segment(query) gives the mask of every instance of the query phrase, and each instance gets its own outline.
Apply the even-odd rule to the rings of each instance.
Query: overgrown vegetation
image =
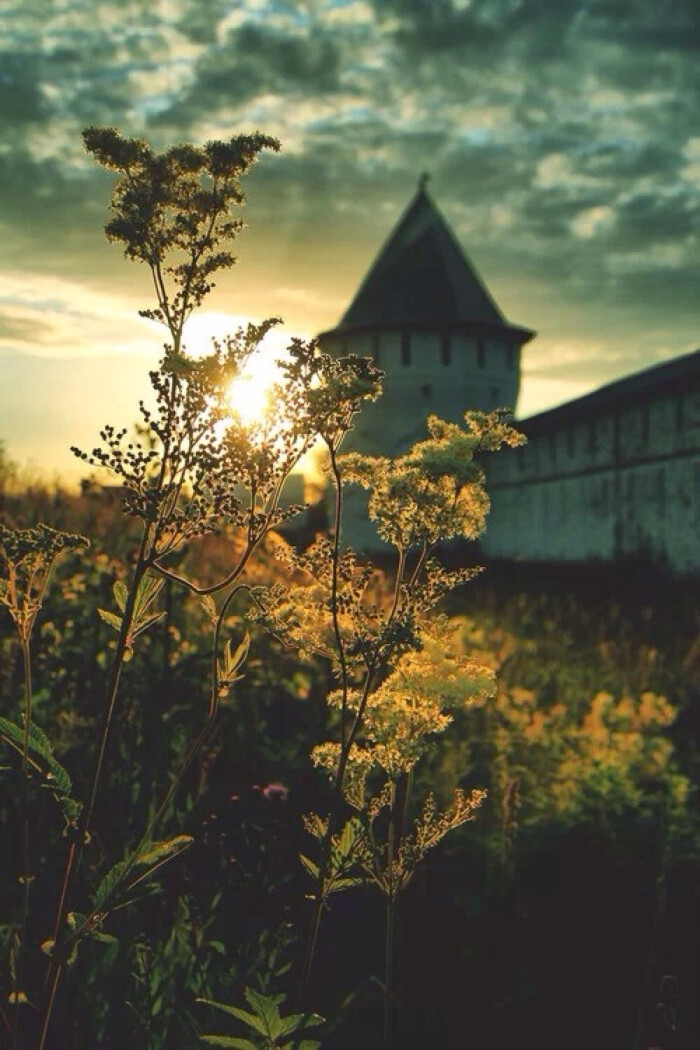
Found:
[[[477,456],[521,440],[501,414],[466,413],[464,427],[430,418],[426,438],[396,460],[342,454],[342,443],[364,401],[380,396],[382,374],[365,358],[327,356],[315,343],[291,342],[267,418],[246,426],[231,412],[226,393],[275,321],[234,332],[194,358],[183,343],[184,322],[205,298],[218,271],[232,266],[231,244],[241,226],[229,213],[244,200],[240,180],[261,151],[279,146],[263,134],[157,153],[111,129],[88,129],[85,147],[118,177],[106,234],[150,272],[157,301],[145,314],[165,327],[167,342],[135,434],[107,424],[94,451],[77,453],[87,464],[108,469],[119,484],[124,516],[104,490],[54,501],[5,497],[5,525],[0,526],[1,602],[6,608],[0,645],[2,855],[11,858],[0,901],[2,952],[0,1025],[11,1050],[136,1046],[148,1050],[208,1045],[278,1048],[455,1045],[460,1012],[446,1000],[469,977],[474,1032],[505,1016],[514,1026],[543,996],[529,923],[541,900],[532,885],[543,850],[576,857],[574,838],[584,828],[598,851],[625,837],[621,864],[642,896],[643,923],[661,930],[668,881],[678,864],[696,863],[690,762],[678,769],[669,732],[678,712],[640,667],[591,689],[589,665],[563,653],[565,638],[537,640],[497,616],[464,614],[474,569],[446,567],[437,557],[443,539],[479,537],[489,507]],[[284,481],[313,442],[321,442],[327,462],[330,531],[297,550],[277,534],[300,509],[283,506]],[[392,556],[380,570],[341,543],[345,487],[352,483],[369,489],[369,510]],[[659,943],[630,949],[637,1006],[650,991]],[[417,945],[434,945],[427,974]],[[497,959],[481,939],[496,927]],[[49,509],[52,527],[35,520]]]

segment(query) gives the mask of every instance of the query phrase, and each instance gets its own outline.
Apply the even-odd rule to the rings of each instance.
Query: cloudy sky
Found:
[[[80,129],[90,124],[110,124],[162,147],[183,139],[198,142],[258,128],[282,139],[283,153],[263,157],[247,180],[246,230],[239,240],[240,264],[223,278],[210,306],[212,328],[227,314],[238,317],[284,316],[291,332],[312,334],[337,322],[382,242],[410,199],[421,171],[431,172],[430,190],[508,318],[540,333],[526,350],[521,416],[579,394],[621,375],[699,346],[700,110],[699,17],[695,0],[252,0],[3,0],[0,10],[0,437],[12,457],[46,473],[70,469],[69,443],[89,445],[102,422],[131,423],[147,369],[158,359],[161,336],[135,313],[150,304],[148,274],[124,260],[102,235],[111,180],[81,152]]]

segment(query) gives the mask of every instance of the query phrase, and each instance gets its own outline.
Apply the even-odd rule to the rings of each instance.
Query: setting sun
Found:
[[[227,399],[232,411],[244,425],[254,424],[262,419],[269,409],[269,391],[274,381],[274,364],[271,368],[268,363],[252,362],[239,377],[231,382],[228,392]]]
[[[279,377],[278,361],[285,356],[285,349],[291,335],[280,329],[272,329],[262,341],[257,350],[239,376],[231,383],[227,398],[233,414],[246,426],[262,420],[269,409],[269,392]],[[213,338],[220,339],[247,325],[252,319],[244,315],[237,315],[210,311],[189,319],[185,328],[185,347],[189,353],[198,356],[207,352]]]

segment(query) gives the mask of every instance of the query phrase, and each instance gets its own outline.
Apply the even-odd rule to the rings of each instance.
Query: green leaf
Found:
[[[163,585],[164,581],[161,577],[146,575],[141,581],[137,589],[134,611],[134,620],[141,620],[144,615],[159,593]]]
[[[135,638],[146,630],[152,625],[162,620],[166,615],[165,610],[161,612],[147,615],[142,617],[137,621],[135,620],[132,626],[132,637]]]
[[[135,859],[135,865],[142,865],[153,866],[180,853],[190,846],[194,840],[192,836],[186,835],[177,835],[170,839],[150,843]]]
[[[282,1027],[279,1035],[288,1035],[308,1028],[317,1026],[324,1023],[324,1018],[314,1014],[309,1014],[299,1013],[290,1015],[282,1019]]]
[[[367,884],[371,881],[363,876],[359,875],[355,877],[334,878],[326,889],[329,894],[343,891],[343,890]]]
[[[131,658],[131,645],[136,637],[142,633],[165,616],[165,612],[149,613],[148,610],[160,591],[164,581],[160,578],[152,576],[145,576],[138,585],[135,600],[131,626],[127,643],[127,650],[124,656],[125,661]],[[121,629],[128,596],[128,589],[123,581],[119,580],[113,584],[113,596],[121,615],[117,615],[104,609],[98,609],[98,613],[104,622],[119,632]]]
[[[223,673],[222,677],[228,681],[232,681],[245,661],[248,655],[250,644],[250,637],[247,631],[245,636],[236,649],[232,653],[232,644],[230,638],[225,644],[223,654],[223,660],[222,665]]]
[[[233,1006],[202,998],[198,998],[197,1001],[213,1007],[236,1018],[262,1035],[268,1034],[264,1023],[256,1016],[242,1009]]]
[[[50,742],[45,733],[34,723],[29,723],[28,744],[30,768],[41,775],[45,781],[41,786],[51,791],[57,799],[69,821],[73,821],[80,810],[80,803],[72,797],[72,781],[67,771],[54,757]],[[25,741],[23,728],[4,718],[0,718],[0,737],[19,754],[23,754]]]
[[[305,818],[305,827],[306,831],[320,841],[324,840],[327,829],[327,821],[315,813],[310,813]]]
[[[265,1033],[273,1042],[282,1032],[282,1024],[278,1005],[282,1001],[282,997],[268,997],[261,994],[252,989],[248,988],[244,993],[248,1003],[265,1025]]]
[[[117,890],[124,880],[127,874],[132,869],[132,863],[130,859],[124,859],[109,869],[98,885],[93,895],[93,904],[96,911],[103,911],[111,897],[115,894]]]
[[[346,859],[352,854],[357,843],[362,833],[362,824],[358,817],[352,817],[344,826],[338,838],[334,843],[333,851],[339,858]]]
[[[249,1040],[237,1037],[213,1035],[202,1035],[200,1040],[211,1045],[233,1048],[236,1050],[258,1050],[257,1046]]]
[[[308,858],[300,853],[299,858],[303,866],[313,878],[318,878],[319,872],[319,867]]]
[[[121,630],[122,621],[121,617],[102,608],[98,608],[98,614],[102,620],[118,632]]]
[[[103,911],[110,905],[117,902],[121,889],[126,893],[131,892],[137,885],[152,877],[158,868],[181,853],[193,843],[193,837],[186,835],[178,835],[171,839],[158,842],[149,843],[138,856],[132,855],[115,864],[107,873],[99,884],[93,897],[95,911]]]
[[[128,589],[122,580],[116,580],[113,586],[113,595],[118,608],[123,613],[125,609],[128,595]]]

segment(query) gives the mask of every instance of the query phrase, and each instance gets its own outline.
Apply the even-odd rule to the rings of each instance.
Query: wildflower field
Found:
[[[81,497],[39,488],[0,493],[0,847],[5,862],[0,892],[0,1033],[10,1050],[121,1048],[179,1050],[205,1045],[311,1050],[316,1047],[645,1047],[651,1035],[662,977],[674,975],[685,1032],[697,1033],[699,831],[695,796],[697,717],[694,707],[700,664],[691,586],[657,578],[635,592],[632,570],[572,577],[499,565],[481,575],[444,543],[479,539],[489,510],[479,458],[522,441],[503,413],[467,413],[461,425],[430,417],[425,438],[395,460],[342,453],[342,442],[365,401],[378,397],[383,377],[368,359],[328,356],[314,343],[292,341],[273,395],[275,412],[251,425],[231,414],[224,395],[274,321],[240,330],[193,359],[183,342],[184,323],[205,298],[218,271],[232,266],[242,177],[259,152],[278,145],[261,135],[156,153],[108,128],[87,130],[86,149],[118,178],[106,233],[151,276],[157,304],[144,312],[167,333],[163,358],[151,377],[154,404],[134,406],[139,425],[106,423],[93,451],[76,450],[87,470],[106,469],[117,487],[87,487]],[[300,508],[283,506],[282,487],[299,458],[316,441],[323,447],[328,481],[324,529],[290,532]],[[369,510],[389,553],[374,566],[343,543],[344,497],[348,484],[369,490]]]

